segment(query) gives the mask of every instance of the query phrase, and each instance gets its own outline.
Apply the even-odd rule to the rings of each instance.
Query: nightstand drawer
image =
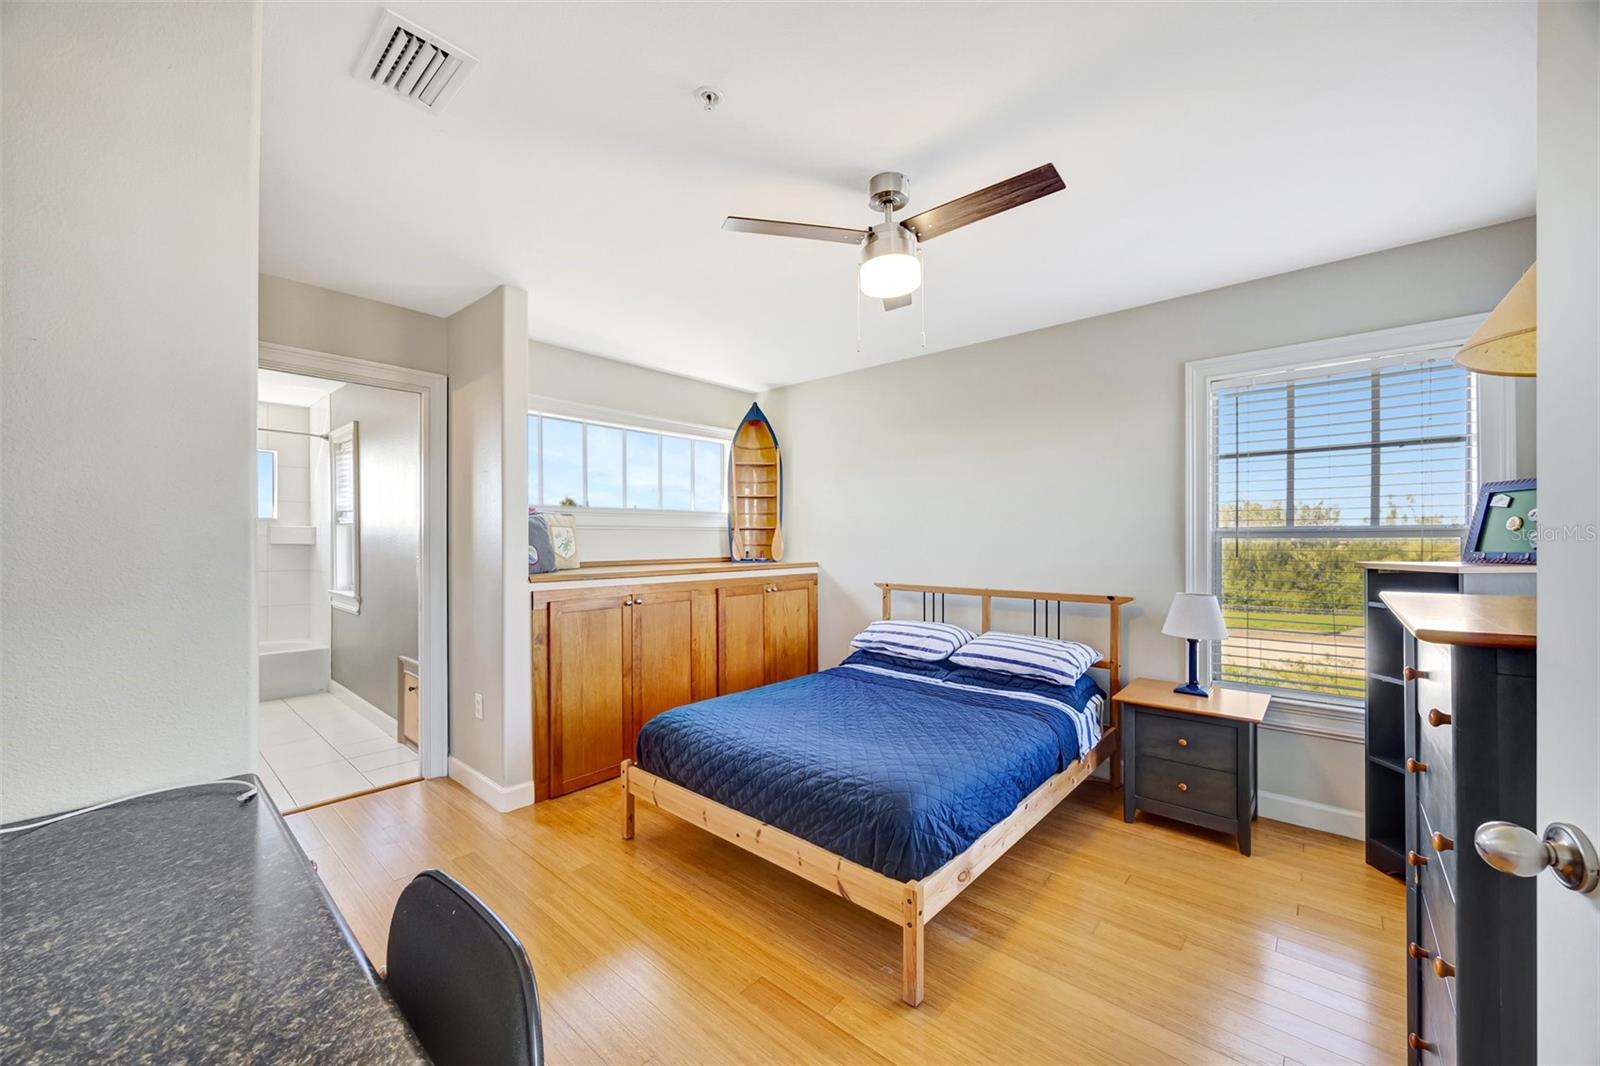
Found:
[[[1147,755],[1182,764],[1208,768],[1231,773],[1237,766],[1237,732],[1234,726],[1201,721],[1193,717],[1175,718],[1144,712],[1140,717],[1136,737],[1137,756]]]
[[[1180,806],[1226,818],[1233,818],[1238,808],[1238,783],[1233,773],[1178,763],[1140,753],[1136,758],[1135,780],[1138,797]],[[1143,716],[1139,722],[1139,729],[1145,728],[1152,719]]]

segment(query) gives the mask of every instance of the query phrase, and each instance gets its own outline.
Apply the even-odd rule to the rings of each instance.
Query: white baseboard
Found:
[[[1260,817],[1357,839],[1365,839],[1365,826],[1363,812],[1262,790],[1258,794],[1259,813]]]
[[[500,785],[454,756],[449,758],[449,776],[459,782],[481,800],[502,813],[528,806],[534,802],[534,790],[532,781],[509,787]]]
[[[395,719],[353,691],[331,678],[328,683],[328,692],[351,708],[387,735],[394,737],[397,733],[397,723]]]

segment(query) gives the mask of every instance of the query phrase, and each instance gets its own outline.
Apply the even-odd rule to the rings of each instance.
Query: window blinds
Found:
[[[1471,374],[1437,351],[1259,373],[1213,383],[1210,400],[1213,507],[1211,518],[1212,575],[1232,637],[1213,648],[1213,676],[1229,682],[1353,700],[1363,696],[1364,618],[1362,560],[1455,559],[1476,492],[1476,403]]]
[[[333,504],[335,521],[340,524],[349,524],[354,522],[356,502],[355,471],[355,445],[353,439],[336,440],[333,445]]]

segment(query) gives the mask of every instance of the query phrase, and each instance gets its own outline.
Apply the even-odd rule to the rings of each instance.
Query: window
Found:
[[[718,513],[725,512],[726,441],[534,412],[528,415],[528,491],[534,505]]]
[[[360,520],[358,423],[351,422],[337,428],[329,436],[332,466],[332,544],[330,568],[330,601],[334,607],[353,613],[360,613]]]
[[[1456,343],[1417,345],[1406,351],[1328,358],[1348,338],[1262,361],[1269,353],[1190,364],[1191,425],[1190,586],[1218,594],[1231,636],[1211,648],[1211,677],[1224,683],[1269,689],[1293,700],[1356,707],[1364,697],[1364,583],[1359,561],[1457,559],[1480,479],[1481,425],[1485,383],[1452,362]],[[1506,399],[1494,389],[1497,418]],[[1471,328],[1450,323],[1464,338]]]
[[[256,472],[257,482],[257,515],[259,519],[275,519],[277,515],[277,451],[262,449],[257,452]]]

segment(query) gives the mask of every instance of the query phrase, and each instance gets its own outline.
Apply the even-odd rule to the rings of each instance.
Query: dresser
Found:
[[[1536,1053],[1535,882],[1495,871],[1478,857],[1471,842],[1478,825],[1496,819],[1531,825],[1535,819],[1535,610],[1533,597],[1390,591],[1380,597],[1404,631],[1405,825],[1408,942],[1402,964],[1407,970],[1408,1060],[1417,1066],[1456,1062],[1489,1064],[1533,1061]]]
[[[1516,595],[1532,595],[1535,591],[1534,565],[1464,563],[1457,560],[1363,562],[1365,615],[1365,851],[1368,864],[1399,879],[1405,872],[1406,776],[1405,684],[1401,674],[1404,651],[1404,630],[1382,599],[1382,593],[1394,591]]]
[[[617,777],[622,759],[632,757],[639,729],[653,716],[681,705],[814,672],[817,664],[817,567],[811,563],[756,564],[726,560],[690,560],[677,562],[597,564],[530,577],[533,765],[536,800],[552,798]]]

